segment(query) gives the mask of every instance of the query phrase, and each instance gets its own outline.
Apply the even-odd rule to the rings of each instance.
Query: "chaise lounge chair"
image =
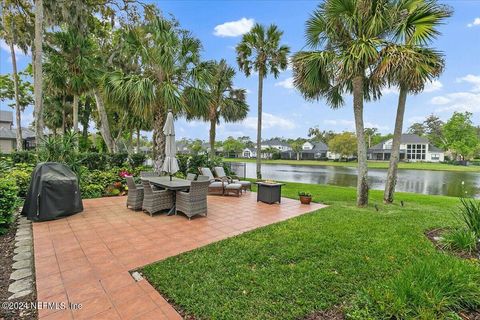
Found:
[[[203,181],[192,181],[190,188],[188,192],[180,191],[176,191],[176,208],[175,212],[177,215],[177,211],[183,212],[190,220],[192,216],[199,215],[207,215],[207,197],[208,189],[210,181],[207,180]]]
[[[222,179],[226,179],[229,183],[239,184],[243,187],[240,188],[245,191],[247,190],[251,190],[251,182],[247,181],[242,181],[237,178],[239,177],[233,176],[227,176],[223,167],[214,167],[214,171],[217,177],[218,178]]]
[[[208,187],[208,191],[209,195],[211,193],[224,195],[224,187],[229,183],[225,180],[219,179],[220,178],[215,178],[213,174],[209,168],[204,167],[200,167],[199,170],[200,174],[197,179],[197,181],[204,181],[206,180],[210,182],[209,186]]]

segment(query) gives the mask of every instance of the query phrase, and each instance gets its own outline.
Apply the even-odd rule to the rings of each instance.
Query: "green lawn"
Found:
[[[334,186],[287,183],[283,190],[283,196],[297,198],[298,191],[310,191],[314,196],[314,201],[328,203],[329,207],[300,217],[252,231],[145,267],[142,272],[156,288],[184,311],[201,319],[298,319],[319,310],[327,310],[341,305],[343,311],[352,319],[455,319],[450,312],[480,307],[480,268],[477,262],[461,260],[451,255],[438,252],[424,235],[424,230],[457,224],[451,213],[460,202],[455,198],[398,193],[397,201],[404,200],[404,207],[398,205],[384,206],[381,202],[381,191],[371,191],[371,206],[360,210],[354,206],[355,189]]]
[[[425,170],[444,171],[478,172],[480,172],[480,166],[464,166],[438,163],[416,162],[412,162],[408,163],[404,162],[399,162],[399,169]],[[338,166],[357,167],[357,162],[339,162],[329,161],[307,160],[262,160],[262,163],[271,164],[305,165],[317,165]],[[368,168],[381,169],[388,169],[389,163],[388,161],[368,161]],[[233,158],[224,158],[224,161],[229,162],[255,162],[255,159]]]

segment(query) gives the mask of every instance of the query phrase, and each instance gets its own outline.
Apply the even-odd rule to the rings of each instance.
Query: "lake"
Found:
[[[466,191],[468,195],[480,198],[480,173],[472,172],[433,171],[425,170],[403,170],[398,170],[397,191],[436,195],[459,196]],[[327,166],[287,165],[279,164],[262,164],[262,175],[264,179],[269,179],[281,181],[286,181],[317,184],[328,184],[340,186],[345,186],[356,187],[357,171],[355,167]],[[371,189],[383,190],[385,183],[387,173],[387,169],[369,169],[369,183]],[[237,166],[239,175],[243,176],[243,164],[246,164],[245,173],[247,178],[256,178],[256,164],[249,162],[240,164],[232,164],[232,169]]]

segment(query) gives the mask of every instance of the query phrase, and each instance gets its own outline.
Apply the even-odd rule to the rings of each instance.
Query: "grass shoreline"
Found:
[[[440,171],[463,172],[480,172],[480,166],[463,166],[439,163],[419,162],[399,162],[399,169],[404,170],[423,170]],[[337,162],[331,161],[309,160],[262,160],[262,164],[276,164],[306,166],[323,166],[346,167],[357,167],[357,162]],[[389,161],[368,161],[368,169],[388,169],[389,165]],[[224,162],[243,162],[254,163],[256,159],[234,158],[224,158]]]
[[[342,311],[352,319],[386,319],[395,316],[400,318],[445,319],[472,304],[480,308],[480,265],[438,251],[424,233],[432,228],[456,226],[459,222],[450,214],[459,204],[458,198],[404,193],[396,193],[397,202],[404,201],[404,206],[382,204],[382,191],[372,191],[368,208],[355,207],[355,188],[295,183],[289,182],[282,190],[283,196],[296,199],[299,191],[312,192],[314,202],[328,203],[329,207],[242,234],[144,267],[142,272],[154,287],[188,315],[203,319],[299,319],[321,310],[330,310],[336,306],[346,306]]]

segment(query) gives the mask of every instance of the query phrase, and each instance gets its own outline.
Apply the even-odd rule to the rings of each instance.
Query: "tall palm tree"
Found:
[[[263,82],[267,75],[271,73],[276,79],[280,72],[288,67],[288,56],[291,50],[288,46],[280,44],[283,32],[279,30],[277,26],[272,24],[268,28],[257,23],[248,33],[244,34],[240,43],[236,46],[237,58],[237,62],[240,69],[244,72],[247,77],[251,75],[252,70],[258,72],[258,110],[257,133],[257,148],[256,171],[257,179],[261,179],[261,142],[262,120],[262,108]]]
[[[34,96],[35,104],[34,108],[35,130],[36,139],[37,143],[43,139],[44,124],[43,115],[43,71],[42,67],[43,45],[43,39],[44,13],[43,0],[34,0],[35,7],[34,42],[33,60],[34,80]]]
[[[66,29],[49,35],[51,38],[50,45],[47,49],[48,59],[58,68],[57,72],[62,72],[65,82],[62,84],[65,88],[66,93],[73,96],[73,131],[78,134],[79,114],[79,102],[80,96],[90,88],[94,81],[92,71],[94,70],[93,61],[91,57],[93,53],[93,43],[88,37],[71,28]]]
[[[173,22],[159,16],[147,17],[147,22],[143,25],[131,30],[126,30],[123,36],[129,40],[123,42],[129,46],[128,50],[123,50],[123,54],[127,53],[129,69],[118,69],[107,74],[104,79],[103,88],[108,99],[112,103],[135,109],[136,113],[146,119],[153,119],[153,136],[156,153],[156,166],[158,170],[161,166],[165,156],[165,138],[162,132],[168,110],[172,110],[177,114],[186,113],[195,115],[194,108],[206,108],[208,97],[198,85],[202,72],[194,67],[199,65],[201,43],[186,31],[181,29]],[[137,65],[136,69],[131,67]],[[139,61],[142,63],[140,68]]]
[[[17,3],[7,0],[2,0],[2,22],[3,28],[0,28],[0,35],[5,41],[9,48],[12,62],[12,75],[14,87],[14,96],[15,104],[14,106],[16,118],[16,150],[23,150],[23,145],[21,121],[21,112],[23,111],[21,103],[20,90],[20,81],[17,69],[17,63],[15,47],[17,47],[26,54],[28,51],[30,44],[30,32],[31,24],[29,12],[30,8],[28,3],[22,4],[22,10],[19,9]]]
[[[357,206],[368,206],[368,183],[367,152],[364,129],[363,110],[364,100],[378,97],[378,91],[371,83],[368,70],[379,60],[379,49],[385,44],[383,38],[389,27],[389,20],[390,0],[325,0],[314,12],[307,22],[306,35],[307,45],[313,50],[299,52],[293,57],[294,84],[307,99],[316,100],[324,97],[329,105],[334,108],[338,108],[344,104],[343,95],[349,93],[353,94],[353,108],[356,131],[358,152]]]
[[[436,0],[400,0],[394,10],[396,22],[394,32],[396,42],[384,48],[381,53],[381,60],[375,72],[377,77],[384,80],[388,86],[399,86],[399,94],[390,162],[384,193],[384,203],[393,203],[397,176],[397,172],[400,153],[400,146],[407,95],[421,92],[427,82],[439,76],[443,70],[444,64],[443,55],[439,52],[426,47],[439,33],[437,28],[451,13],[447,7],[438,4]]]
[[[226,60],[223,59],[218,62],[216,61],[204,63],[205,68],[208,73],[208,80],[206,86],[206,91],[208,92],[209,100],[208,107],[201,116],[202,120],[210,122],[209,139],[211,157],[215,156],[216,125],[219,124],[221,117],[226,122],[234,122],[242,120],[246,117],[249,109],[246,99],[246,89],[235,88],[233,84],[233,80],[235,76],[235,70],[227,64]]]

